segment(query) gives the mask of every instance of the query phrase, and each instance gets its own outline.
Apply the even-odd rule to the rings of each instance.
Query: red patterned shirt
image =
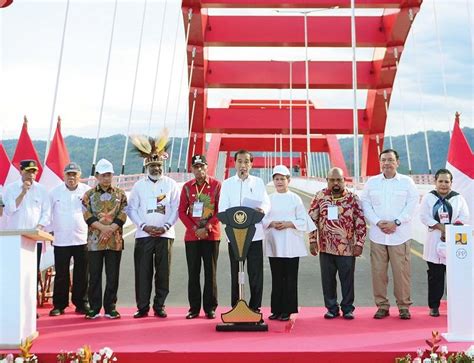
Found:
[[[319,230],[309,233],[310,243],[317,243],[319,233],[319,251],[334,255],[349,256],[353,256],[353,248],[355,244],[363,248],[366,236],[366,225],[359,197],[355,194],[345,189],[341,198],[333,198],[330,191],[326,188],[316,194],[311,204],[309,214]],[[337,219],[328,219],[328,211],[331,206],[337,206]]]
[[[208,236],[207,240],[215,241],[220,240],[220,224],[217,218],[219,200],[221,187],[221,183],[217,180],[208,176],[203,185],[199,186],[195,179],[189,181],[184,184],[181,192],[179,210],[179,217],[186,228],[185,237],[185,241],[197,241],[198,239],[195,234],[195,229],[205,227],[208,231]],[[193,207],[195,202],[199,202],[203,203],[202,213],[202,217],[193,217]]]

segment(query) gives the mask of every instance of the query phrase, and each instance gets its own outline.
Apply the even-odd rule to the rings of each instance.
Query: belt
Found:
[[[158,209],[150,209],[146,211],[147,214],[154,213],[158,213]]]

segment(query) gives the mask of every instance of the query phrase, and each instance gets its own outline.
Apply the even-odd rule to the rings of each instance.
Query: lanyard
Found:
[[[196,187],[196,196],[198,197],[195,199],[199,201],[199,198],[203,191],[206,186],[206,182],[205,181],[200,191],[198,188],[197,182],[195,185]]]

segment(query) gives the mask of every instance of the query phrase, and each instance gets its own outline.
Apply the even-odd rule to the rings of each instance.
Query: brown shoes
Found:
[[[384,309],[380,308],[379,308],[373,317],[375,319],[382,319],[389,316],[390,315],[389,310]]]

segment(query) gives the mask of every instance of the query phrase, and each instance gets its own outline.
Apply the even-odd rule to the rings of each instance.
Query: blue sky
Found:
[[[391,135],[416,132],[424,129],[446,130],[451,126],[455,111],[461,112],[463,125],[473,127],[473,34],[474,6],[469,0],[436,0],[437,28],[434,19],[434,0],[425,0],[413,26],[400,65],[389,113],[387,131]],[[34,139],[47,139],[49,130],[66,4],[66,0],[44,1],[16,1],[9,8],[0,10],[0,130],[4,139],[18,137],[24,113],[28,116],[30,133]],[[94,1],[70,0],[69,14],[55,116],[59,113],[63,119],[63,135],[72,134],[85,137],[95,137],[101,102],[112,19],[114,1]],[[119,0],[104,107],[102,136],[126,132],[130,111],[144,0],[129,1]],[[167,0],[163,38],[158,73],[158,88],[155,96],[151,132],[156,133],[165,124],[175,130],[174,135],[186,135],[186,77],[182,77],[184,61],[184,33],[178,0]],[[148,0],[132,117],[132,132],[147,133],[154,80],[165,0]],[[251,59],[304,60],[304,49],[216,49],[210,51],[211,59]],[[289,90],[210,90],[209,104],[217,107],[232,98],[252,95],[256,98],[289,98]],[[339,92],[315,90],[310,92],[310,98],[323,107],[346,108],[352,106],[352,95],[350,91]],[[309,59],[351,59],[349,50],[311,49]],[[358,59],[371,59],[373,49],[359,49]],[[305,99],[304,90],[294,91],[293,99]],[[365,92],[361,91],[358,96],[360,108],[365,106]],[[347,10],[328,10],[328,15],[339,15]],[[447,94],[443,92],[442,59],[445,67],[444,77]],[[175,56],[173,60],[176,29],[178,29]],[[219,14],[222,10],[211,10],[210,13]],[[439,31],[439,42],[435,30]]]

